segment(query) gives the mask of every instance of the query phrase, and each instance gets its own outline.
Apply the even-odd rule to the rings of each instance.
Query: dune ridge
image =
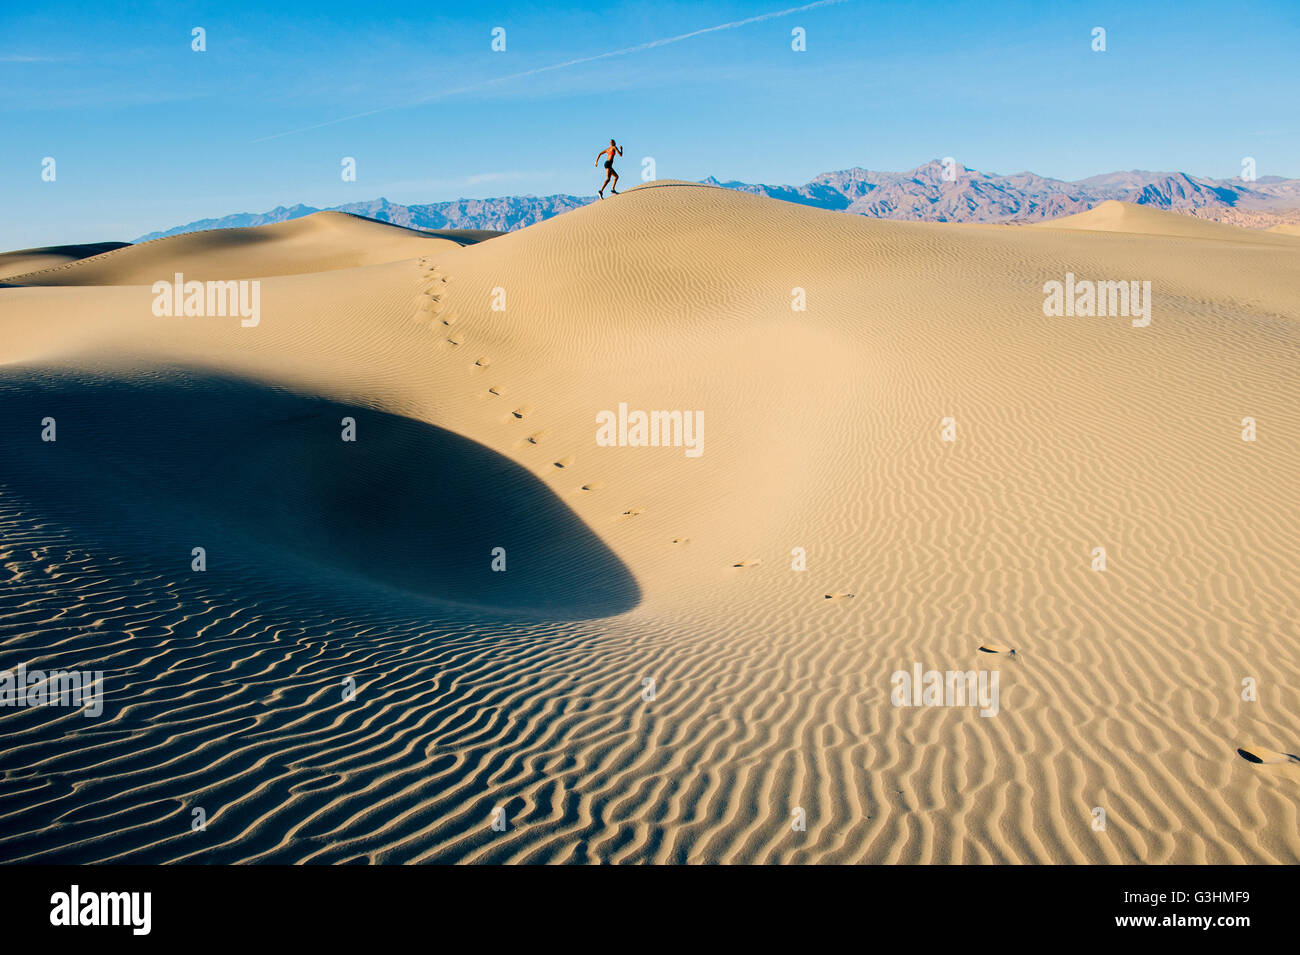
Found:
[[[103,242],[75,245],[70,245],[28,249],[5,253],[0,253],[0,279],[42,271],[124,247],[128,244],[120,242]]]
[[[164,237],[134,244],[103,243],[117,247],[62,261],[51,261],[56,256],[30,257],[15,261],[14,268],[39,262],[43,266],[8,275],[10,284],[37,286],[132,285],[170,279],[172,273],[188,269],[187,278],[200,281],[241,279],[350,268],[422,254],[433,248],[455,247],[477,241],[492,234],[473,230],[424,230],[408,229],[341,212],[320,212],[309,217],[264,226]]]

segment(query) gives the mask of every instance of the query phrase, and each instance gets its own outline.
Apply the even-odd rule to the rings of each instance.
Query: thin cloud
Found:
[[[758,15],[632,46],[520,72],[432,94],[408,103],[386,106],[259,138],[251,142],[258,143],[330,126],[396,109],[409,107],[514,80],[568,68],[605,59],[632,54],[680,42],[707,34],[741,27],[818,8],[845,2],[847,0],[816,0],[804,5]]]

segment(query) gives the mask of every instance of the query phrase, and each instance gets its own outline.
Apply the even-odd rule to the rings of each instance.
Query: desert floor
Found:
[[[856,218],[700,185],[659,181],[508,235],[425,235],[333,212],[254,229],[189,234],[81,257],[66,248],[0,257],[0,668],[103,670],[104,712],[0,706],[0,861],[95,862],[1300,863],[1300,679],[1300,238],[1110,203],[1074,218],[1028,227],[913,224]],[[703,412],[703,449],[599,446],[596,415],[627,407]],[[1151,319],[1044,315],[1044,282],[1077,279],[1151,282]],[[891,675],[913,669],[998,671],[1000,708],[894,706]],[[257,279],[261,318],[155,316],[152,283]]]

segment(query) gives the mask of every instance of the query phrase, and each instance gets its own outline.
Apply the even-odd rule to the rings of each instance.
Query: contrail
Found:
[[[259,138],[251,142],[258,143],[329,126],[400,108],[407,108],[450,96],[513,80],[567,68],[604,59],[631,54],[683,41],[706,34],[740,27],[813,9],[840,3],[847,0],[818,0],[807,4],[696,30],[675,36],[646,42],[633,46],[537,68],[435,93],[407,103],[386,106]]]

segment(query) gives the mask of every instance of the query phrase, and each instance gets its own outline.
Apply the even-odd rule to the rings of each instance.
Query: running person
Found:
[[[598,196],[603,199],[603,190],[610,182],[611,176],[613,180],[612,194],[618,194],[617,188],[618,175],[613,168],[613,161],[615,157],[624,155],[622,147],[616,145],[615,140],[611,139],[608,147],[599,153],[593,165],[599,164],[601,157],[605,157],[604,167],[607,174],[604,182],[598,192]]]

